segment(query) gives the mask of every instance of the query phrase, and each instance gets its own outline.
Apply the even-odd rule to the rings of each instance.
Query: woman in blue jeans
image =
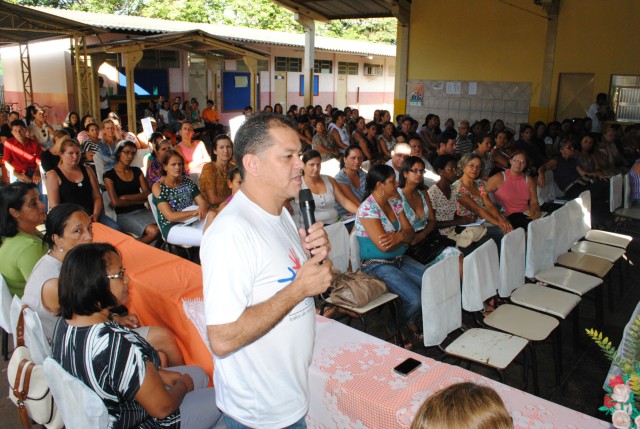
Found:
[[[421,310],[421,292],[422,276],[426,267],[405,254],[408,245],[412,242],[415,233],[404,212],[402,202],[397,192],[397,184],[393,168],[383,164],[375,164],[369,171],[366,178],[366,197],[358,210],[355,223],[355,233],[359,243],[362,271],[378,277],[384,281],[390,291],[398,295],[401,299],[400,320],[410,331],[414,341],[420,341],[420,336],[416,322]],[[413,345],[409,342],[405,342],[405,347],[409,348]]]

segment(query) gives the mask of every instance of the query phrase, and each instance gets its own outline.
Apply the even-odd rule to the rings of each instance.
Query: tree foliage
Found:
[[[277,5],[271,0],[250,0],[252,7],[248,7],[247,0],[75,0],[9,0],[15,3],[31,6],[42,6],[102,13],[129,15],[201,23],[222,24],[280,31],[301,33],[304,29],[293,19],[293,13]],[[331,21],[325,24],[317,23],[317,35],[346,39],[395,44],[396,36],[396,21],[393,17],[379,19],[359,19]]]

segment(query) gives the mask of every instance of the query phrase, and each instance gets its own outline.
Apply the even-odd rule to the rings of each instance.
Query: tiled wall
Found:
[[[476,84],[476,95],[469,94],[470,81],[450,81],[449,87],[459,85],[460,90],[459,94],[447,93],[448,81],[437,81],[433,80],[417,81],[408,81],[408,95],[413,84],[424,83],[424,97],[421,106],[412,106],[407,98],[407,113],[417,120],[422,124],[426,115],[430,113],[437,114],[440,118],[442,128],[447,118],[453,118],[456,123],[460,120],[466,119],[471,123],[481,119],[488,119],[492,122],[497,119],[502,119],[508,127],[518,131],[519,124],[528,122],[529,109],[531,96],[531,83],[519,82],[471,82]]]

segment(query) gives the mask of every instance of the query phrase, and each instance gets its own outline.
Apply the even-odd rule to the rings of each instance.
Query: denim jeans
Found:
[[[409,322],[416,322],[417,317],[421,311],[421,297],[422,277],[426,267],[410,257],[405,256],[400,263],[392,264],[380,263],[376,263],[362,267],[362,271],[367,274],[374,275],[384,281],[390,291],[399,296],[401,301],[400,314],[400,322],[403,324]]]
[[[235,420],[229,416],[223,413],[223,417],[228,429],[251,429],[251,428],[240,423]],[[282,429],[307,429],[306,420],[306,415],[300,419],[300,420],[289,426]]]

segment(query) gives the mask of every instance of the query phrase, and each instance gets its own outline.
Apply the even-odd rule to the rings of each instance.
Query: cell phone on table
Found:
[[[413,358],[409,358],[393,368],[394,372],[395,372],[403,376],[407,376],[421,365],[421,362]]]

